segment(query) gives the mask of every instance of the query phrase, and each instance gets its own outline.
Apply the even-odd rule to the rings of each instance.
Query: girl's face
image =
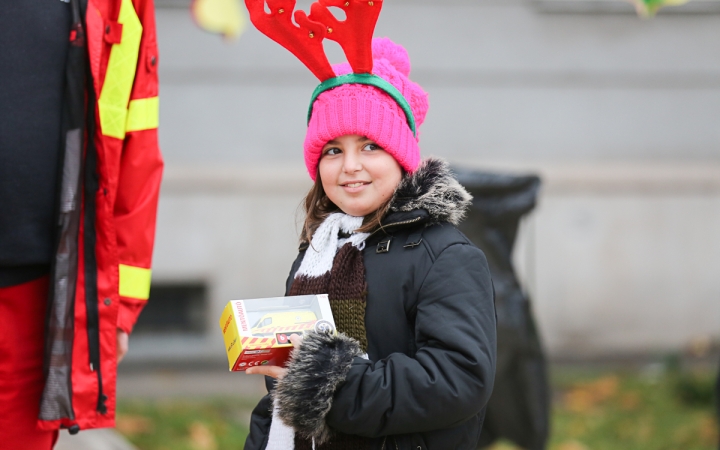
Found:
[[[375,211],[392,196],[402,177],[402,169],[396,160],[378,145],[366,137],[357,135],[344,135],[329,142],[323,147],[319,167],[319,172],[323,188],[329,199],[345,213],[352,216],[362,217]]]

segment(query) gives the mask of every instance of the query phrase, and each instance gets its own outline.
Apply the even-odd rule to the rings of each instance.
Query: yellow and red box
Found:
[[[218,322],[222,331],[231,371],[243,371],[250,367],[261,365],[283,365],[289,357],[292,346],[288,337],[293,334],[303,334],[310,331],[326,331],[335,332],[335,324],[327,295],[313,295],[237,300],[230,301],[226,306]]]

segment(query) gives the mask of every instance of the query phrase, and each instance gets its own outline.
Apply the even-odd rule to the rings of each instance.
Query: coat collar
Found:
[[[442,222],[448,222],[457,226],[465,216],[467,210],[472,200],[472,196],[461,186],[452,173],[447,162],[438,158],[429,158],[424,160],[415,172],[405,175],[394,193],[389,212],[383,220],[383,225],[399,225],[406,222],[430,225]]]

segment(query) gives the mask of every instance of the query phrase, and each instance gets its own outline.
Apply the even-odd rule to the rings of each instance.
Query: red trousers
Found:
[[[0,447],[4,449],[21,450],[51,450],[57,439],[57,431],[41,431],[37,427],[40,400],[43,388],[43,376],[44,328],[48,289],[48,276],[27,283],[0,289]]]

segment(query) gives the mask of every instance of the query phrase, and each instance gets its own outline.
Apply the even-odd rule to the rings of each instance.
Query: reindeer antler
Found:
[[[295,12],[294,17],[299,27],[292,22],[292,16],[297,0],[245,0],[252,22],[257,29],[287,49],[306,65],[315,76],[322,81],[335,77],[335,74],[324,52],[322,41],[327,35],[327,28],[324,24],[317,22],[310,18],[302,11]],[[266,1],[271,13],[265,13],[265,1]]]
[[[372,47],[372,37],[384,0],[319,0],[311,6],[310,20],[324,24],[327,28],[325,37],[338,43],[342,47],[354,73],[371,73],[373,68]],[[339,7],[346,13],[346,20],[342,21],[337,20],[328,9],[328,7]]]

